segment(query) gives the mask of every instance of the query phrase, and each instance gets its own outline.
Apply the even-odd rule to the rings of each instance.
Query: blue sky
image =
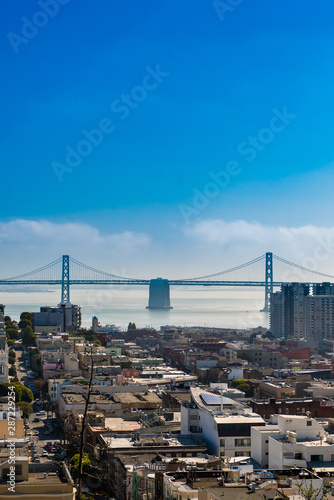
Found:
[[[226,264],[234,264],[272,250],[300,263],[312,255],[319,238],[332,233],[334,134],[333,66],[334,40],[332,25],[334,6],[330,0],[295,2],[241,1],[220,16],[212,1],[155,2],[130,0],[87,2],[76,0],[28,1],[7,2],[0,20],[0,43],[2,56],[0,153],[2,165],[2,179],[0,248],[8,273],[57,258],[60,251],[108,269],[111,261],[120,268],[126,266],[131,274],[156,274],[175,275],[220,270],[223,254]],[[76,151],[85,137],[82,130],[91,131],[106,121],[110,127],[80,160],[75,168],[66,163],[66,148]],[[225,184],[212,186],[213,176],[225,171],[233,160],[235,167]],[[235,236],[212,238],[213,224]],[[291,237],[289,247],[284,239],[277,237],[277,227],[284,227]],[[334,272],[330,251],[328,259],[318,265]],[[274,118],[285,113],[289,118],[275,123],[274,130],[270,128]],[[263,231],[253,238],[253,223],[262,225]],[[128,94],[126,112],[115,111]],[[308,240],[301,243],[299,228]],[[66,171],[59,172],[59,164],[65,165]],[[248,145],[255,138],[257,147]],[[253,152],[244,154],[249,146]]]

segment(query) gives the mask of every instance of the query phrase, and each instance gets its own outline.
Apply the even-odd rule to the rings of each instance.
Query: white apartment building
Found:
[[[251,409],[237,401],[209,392],[197,387],[190,389],[192,398],[190,403],[184,402],[181,408],[181,434],[192,434],[204,440],[207,444],[209,453],[218,456],[225,456],[231,458],[251,455],[251,430],[252,426],[264,426],[265,422],[258,414],[252,413]]]
[[[277,425],[268,425],[264,427],[253,427],[251,431],[251,437],[252,441],[251,450],[251,455],[262,467],[272,469],[291,469],[293,466],[306,468],[309,463],[317,463],[334,461],[334,439],[327,435],[322,425],[314,419],[307,416],[299,416],[277,415]]]

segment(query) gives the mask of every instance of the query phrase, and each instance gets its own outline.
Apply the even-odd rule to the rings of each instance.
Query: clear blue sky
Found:
[[[226,253],[228,262],[241,261],[251,252],[250,259],[270,249],[278,252],[286,250],[284,257],[301,261],[313,252],[312,241],[324,227],[332,228],[334,135],[333,63],[334,45],[333,19],[334,5],[331,0],[293,2],[289,1],[245,0],[227,11],[218,13],[212,1],[190,0],[161,2],[126,0],[121,2],[64,0],[55,7],[55,2],[17,0],[7,3],[0,18],[0,40],[2,57],[0,154],[2,166],[0,236],[2,255],[11,271],[16,260],[20,271],[24,266],[19,256],[24,254],[28,265],[54,259],[62,251],[95,264],[95,250],[103,267],[112,261],[134,273],[139,265],[146,272],[163,273],[219,270],[223,265],[214,259]],[[107,118],[109,131],[73,169],[66,162],[66,147],[76,149],[84,137],[82,131],[96,129]],[[212,186],[212,174],[225,171],[229,161],[239,162],[226,184]],[[278,225],[289,231],[290,254],[283,237],[268,242],[267,235],[275,233]],[[53,167],[56,161],[72,169],[57,176]],[[254,239],[253,221],[262,226],[263,236]],[[199,263],[210,254],[212,246],[219,248],[210,262]],[[293,228],[301,230],[308,242],[301,244]],[[220,235],[223,222],[229,235],[236,233],[235,238]],[[91,231],[96,231],[96,246],[92,246]],[[273,120],[285,111],[290,118]],[[133,247],[129,253],[121,254],[124,247]],[[213,196],[200,196],[212,188]],[[239,220],[245,221],[243,226],[232,225]],[[248,144],[256,138],[256,146]]]

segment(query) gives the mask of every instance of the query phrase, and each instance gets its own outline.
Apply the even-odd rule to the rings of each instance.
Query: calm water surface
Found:
[[[269,315],[260,311],[264,304],[264,293],[263,289],[236,288],[199,288],[195,289],[176,287],[171,289],[171,310],[150,310],[146,309],[148,302],[148,289],[130,288],[100,288],[83,289],[72,287],[71,292],[71,302],[80,305],[82,309],[82,326],[87,327],[91,326],[92,316],[96,315],[102,325],[113,324],[125,328],[130,321],[136,323],[137,327],[149,326],[157,328],[163,325],[192,326],[247,328],[260,326],[269,327]],[[12,293],[0,292],[0,302],[6,305],[6,314],[18,321],[21,311],[38,311],[41,305],[56,305],[60,300],[60,290]]]

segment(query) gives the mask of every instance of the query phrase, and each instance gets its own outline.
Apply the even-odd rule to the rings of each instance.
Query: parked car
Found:
[[[36,417],[33,419],[33,422],[40,422],[41,419]]]

